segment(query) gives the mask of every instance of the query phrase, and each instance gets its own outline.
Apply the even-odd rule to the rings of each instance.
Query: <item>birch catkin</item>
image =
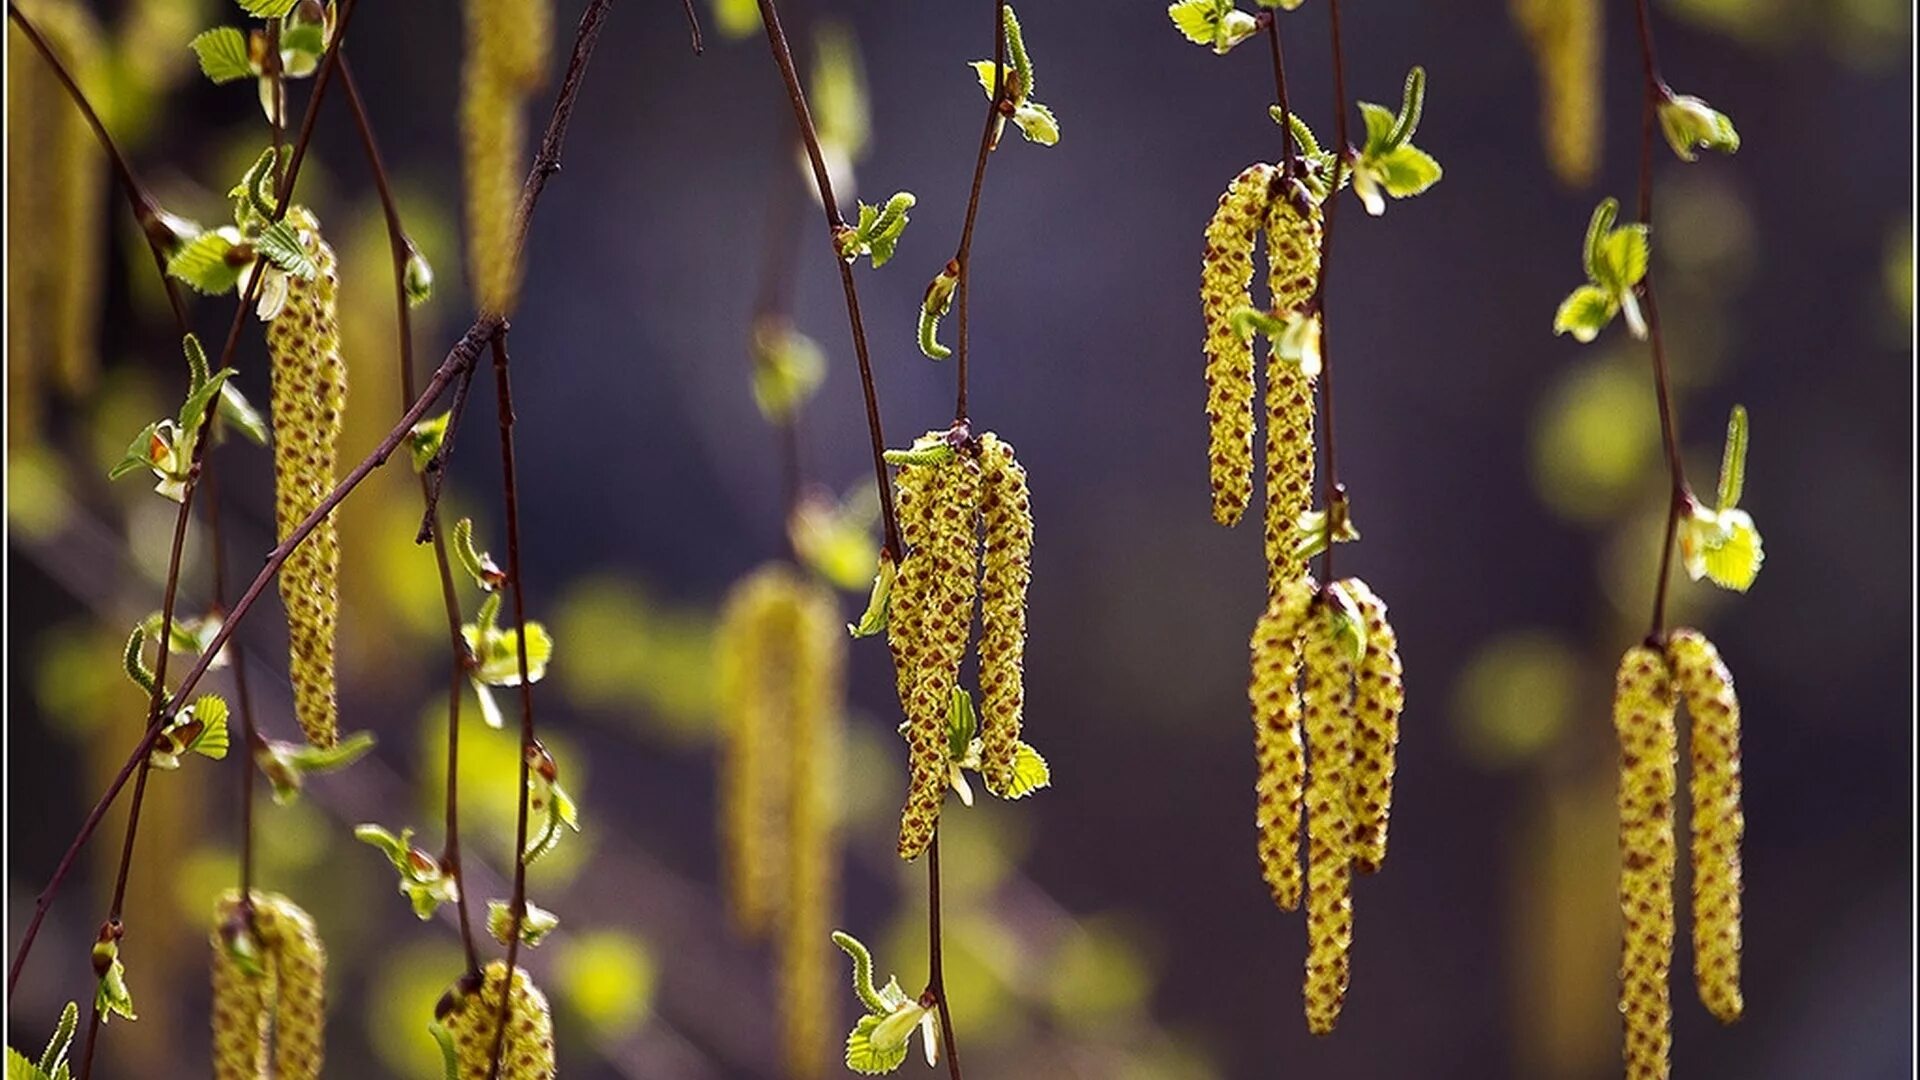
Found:
[[[1619,803],[1621,864],[1620,901],[1623,919],[1620,1004],[1625,1028],[1625,1059],[1627,1080],[1664,1080],[1669,1072],[1671,1006],[1668,986],[1674,930],[1673,888],[1676,860],[1673,807],[1676,785],[1675,695],[1664,656],[1649,647],[1637,646],[1625,653],[1618,671],[1613,715],[1621,749]]]
[[[544,81],[551,41],[550,0],[465,0],[467,51],[463,67],[462,126],[466,196],[469,279],[481,312],[499,315],[511,312],[521,281],[523,255],[517,234],[520,192],[526,169],[524,109],[528,95]]]
[[[1308,821],[1308,949],[1304,991],[1307,1025],[1312,1034],[1330,1034],[1337,1022],[1349,983],[1350,950],[1353,928],[1351,897],[1351,824],[1348,806],[1349,777],[1353,764],[1352,718],[1354,657],[1340,605],[1334,602],[1334,585],[1318,601],[1308,615],[1304,637],[1304,722],[1309,758],[1306,810]]]
[[[1356,670],[1354,760],[1349,799],[1353,825],[1353,854],[1356,867],[1363,873],[1377,873],[1386,856],[1400,717],[1405,701],[1396,634],[1387,619],[1387,606],[1364,581],[1351,577],[1342,583],[1365,620],[1366,650]]]
[[[1264,541],[1270,597],[1305,571],[1304,562],[1294,555],[1295,523],[1311,507],[1314,473],[1315,379],[1280,354],[1278,339],[1269,339],[1266,379],[1265,518]],[[1275,316],[1308,309],[1317,283],[1321,238],[1321,210],[1316,204],[1305,214],[1290,198],[1273,198],[1266,216],[1269,303]]]
[[[778,947],[781,1019],[787,1075],[799,1080],[820,1077],[832,1018],[829,1006],[833,964],[826,938],[833,925],[836,888],[833,794],[838,789],[836,771],[847,637],[833,595],[817,584],[803,584],[795,600],[792,642],[791,715],[788,743],[787,894]]]
[[[1702,1002],[1714,1016],[1729,1024],[1742,1016],[1743,1000],[1740,986],[1742,869],[1740,848],[1744,826],[1741,796],[1739,703],[1729,673],[1714,646],[1697,631],[1681,629],[1669,635],[1668,654],[1676,684],[1692,721],[1690,747],[1692,925],[1696,984]]]
[[[790,569],[770,566],[744,579],[727,597],[716,634],[719,718],[722,736],[720,798],[726,893],[735,925],[749,938],[763,935],[776,913],[786,854],[780,816],[786,792],[790,702],[783,691],[791,688],[795,582]]]
[[[466,975],[443,995],[436,1007],[436,1019],[451,1039],[453,1057],[449,1080],[488,1080],[504,990],[508,1000],[507,1022],[498,1080],[549,1080],[557,1074],[551,1017],[547,1000],[523,968],[515,967],[509,990],[505,963],[495,960],[487,965],[483,978],[474,983]]]
[[[1276,594],[1257,623],[1250,643],[1252,657],[1249,690],[1255,733],[1257,848],[1264,876],[1277,906],[1289,912],[1298,908],[1303,888],[1299,848],[1306,767],[1301,735],[1301,701],[1298,687],[1301,662],[1301,634],[1316,588],[1311,578],[1302,576]]]
[[[326,954],[312,919],[292,901],[276,893],[254,892],[252,930],[248,928],[237,890],[230,890],[215,903],[213,940],[213,1070],[216,1080],[318,1080],[324,1060],[325,984]],[[251,935],[252,971],[239,955],[245,935]]]
[[[1200,292],[1205,330],[1206,378],[1208,398],[1210,477],[1214,520],[1225,526],[1238,523],[1251,496],[1254,379],[1252,342],[1232,325],[1232,314],[1251,304],[1248,286],[1253,274],[1252,255],[1255,241],[1265,221],[1275,169],[1268,164],[1253,164],[1240,173],[1222,196],[1206,229]]]
[[[347,370],[341,356],[337,306],[338,285],[334,252],[320,234],[318,221],[303,207],[293,207],[286,217],[318,271],[311,281],[289,274],[286,304],[268,325],[266,336],[271,357],[277,536],[284,541],[335,487],[338,445],[346,405]],[[309,742],[330,748],[338,738],[334,672],[338,611],[339,540],[332,517],[327,517],[290,555],[277,579],[289,626],[290,673],[295,693],[295,714]]]
[[[990,792],[1004,796],[1011,788],[1017,746],[1021,733],[1024,693],[1023,659],[1026,634],[1026,611],[1033,545],[1033,524],[1026,472],[1016,459],[1013,448],[990,432],[980,437],[984,566],[981,582],[981,632],[978,649],[981,695],[982,778]]]

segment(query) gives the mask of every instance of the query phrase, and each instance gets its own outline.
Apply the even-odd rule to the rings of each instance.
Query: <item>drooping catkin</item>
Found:
[[[898,851],[903,860],[917,858],[932,840],[949,780],[948,717],[970,634],[979,568],[977,522],[981,493],[980,464],[969,454],[957,453],[951,460],[935,465],[907,467],[931,469],[925,541],[908,559],[924,557],[926,580],[918,619],[920,660],[908,712],[910,759],[909,791],[903,811]]]
[[[310,915],[281,894],[254,891],[252,929],[248,927],[237,890],[229,890],[215,904],[213,938],[213,1070],[216,1080],[318,1080],[324,1060],[325,990],[326,953]],[[242,949],[250,954],[251,965],[241,958]]]
[[[832,1017],[833,956],[827,942],[833,925],[837,889],[834,794],[839,789],[835,766],[838,759],[847,636],[833,594],[818,584],[804,584],[796,602],[788,747],[787,892],[778,950],[782,1035],[788,1076],[801,1080],[820,1077],[825,1062]]]
[[[932,558],[926,549],[931,520],[933,468],[923,466],[901,466],[894,477],[894,500],[899,531],[904,548],[889,597],[887,616],[887,636],[895,672],[897,693],[902,709],[910,713],[914,690],[923,659],[922,615],[929,595]]]
[[[1742,864],[1740,847],[1745,825],[1741,799],[1740,708],[1730,674],[1712,643],[1695,630],[1681,629],[1669,634],[1668,655],[1677,689],[1684,696],[1691,723],[1690,751],[1692,924],[1696,985],[1702,1002],[1714,1016],[1727,1023],[1739,1020],[1744,1009],[1740,985]]]
[[[318,222],[306,208],[293,207],[286,217],[318,271],[311,281],[289,274],[286,304],[268,325],[266,336],[271,356],[277,536],[284,540],[325,498],[335,485],[339,440],[346,403],[347,371],[341,355],[337,308],[338,281],[333,250],[321,236]],[[339,541],[330,516],[289,557],[279,575],[279,590],[288,619],[291,680],[294,686],[296,716],[309,742],[330,748],[338,738],[334,672],[338,611]]]
[[[1023,659],[1026,634],[1026,611],[1034,536],[1027,475],[1010,445],[989,432],[980,437],[983,568],[981,580],[981,633],[979,642],[981,773],[988,790],[1002,796],[1010,790],[1024,707]]]
[[[1241,172],[1223,194],[1206,228],[1200,287],[1205,339],[1210,476],[1214,520],[1225,526],[1238,523],[1251,497],[1254,378],[1252,342],[1233,326],[1233,313],[1251,304],[1248,286],[1253,274],[1252,251],[1266,218],[1275,168],[1266,164],[1253,164]]]
[[[1551,167],[1560,180],[1568,185],[1583,186],[1591,180],[1597,161],[1601,124],[1600,63],[1603,50],[1602,15],[1600,0],[1510,0],[1512,14],[1531,48],[1538,73],[1542,137]]]
[[[557,1074],[551,1017],[547,1000],[523,967],[515,967],[509,990],[505,963],[495,960],[487,965],[482,979],[475,982],[465,975],[446,992],[435,1007],[435,1018],[451,1038],[454,1070],[451,1075],[458,1080],[488,1080],[504,991],[508,1002],[506,1031],[498,1080],[548,1080]]]
[[[1657,650],[1637,645],[1624,655],[1617,676],[1613,715],[1621,749],[1619,792],[1621,871],[1619,896],[1623,920],[1620,1002],[1625,1031],[1624,1055],[1627,1080],[1665,1080],[1669,1072],[1671,1006],[1668,987],[1674,931],[1673,889],[1676,859],[1673,812],[1677,747],[1674,720],[1676,701],[1665,658]]]
[[[1400,717],[1405,702],[1397,637],[1387,618],[1387,606],[1364,581],[1351,577],[1342,583],[1365,622],[1366,650],[1356,669],[1354,755],[1349,802],[1353,823],[1353,854],[1356,867],[1362,873],[1377,873],[1386,856]]]
[[[1330,1034],[1337,1022],[1348,986],[1353,923],[1351,899],[1351,825],[1348,796],[1353,758],[1354,655],[1344,614],[1334,595],[1340,586],[1334,585],[1314,604],[1307,617],[1304,636],[1303,720],[1309,757],[1309,781],[1307,787],[1308,880],[1307,891],[1308,950],[1304,990],[1306,1022],[1312,1034]]]
[[[762,936],[776,915],[787,854],[782,820],[786,795],[793,634],[796,627],[793,604],[797,584],[790,568],[770,565],[736,584],[724,604],[715,637],[720,731],[722,735],[720,780],[721,826],[726,895],[735,925],[747,937]]]
[[[1304,572],[1303,561],[1294,554],[1295,525],[1301,514],[1311,508],[1314,474],[1315,379],[1280,354],[1278,340],[1270,337],[1266,375],[1266,415],[1264,544],[1270,597]],[[1291,198],[1281,197],[1271,200],[1266,217],[1269,304],[1276,315],[1307,309],[1317,285],[1321,239],[1321,210],[1316,204],[1305,214]]]
[[[1251,640],[1251,678],[1248,686],[1255,736],[1257,848],[1264,876],[1277,907],[1291,912],[1299,906],[1302,890],[1302,871],[1299,850],[1306,768],[1301,732],[1301,701],[1300,697],[1301,635],[1316,589],[1312,577],[1302,576],[1276,593],[1257,622]]]
[[[96,364],[96,328],[99,309],[106,185],[105,159],[86,120],[22,30],[10,26],[7,46],[8,166],[7,312],[9,437],[16,446],[33,441],[49,379],[69,394],[82,394],[90,387]],[[85,5],[66,0],[36,0],[20,5],[79,86],[98,101],[104,69],[99,29]]]
[[[465,0],[467,51],[463,66],[462,127],[466,191],[468,267],[477,305],[484,314],[510,313],[521,282],[523,253],[518,238],[519,197],[526,170],[524,109],[529,94],[544,82],[551,42],[551,0]]]

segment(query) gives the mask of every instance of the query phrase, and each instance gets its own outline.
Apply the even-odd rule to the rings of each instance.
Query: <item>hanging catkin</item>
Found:
[[[982,743],[981,774],[989,791],[1004,796],[1011,790],[1017,745],[1020,740],[1024,699],[1023,659],[1026,633],[1026,610],[1033,545],[1033,524],[1026,472],[1016,459],[1013,448],[990,432],[980,438],[982,495],[983,569],[981,581],[981,633],[978,647],[981,700],[980,718]]]
[[[252,930],[248,926],[237,890],[230,890],[217,901],[214,910],[212,981],[213,1074],[217,1080],[318,1080],[324,1059],[324,994],[326,954],[311,918],[287,897],[274,893],[254,892]]]
[[[1550,165],[1561,181],[1569,186],[1583,186],[1591,180],[1596,164],[1601,126],[1600,64],[1603,48],[1601,3],[1597,0],[1510,0],[1512,15],[1530,46],[1538,73],[1542,138]]]
[[[1301,576],[1276,593],[1256,625],[1251,641],[1252,671],[1249,688],[1255,735],[1257,848],[1264,876],[1277,907],[1291,912],[1299,906],[1303,886],[1299,849],[1306,766],[1301,734],[1301,701],[1298,687],[1301,662],[1301,634],[1316,588],[1310,576]]]
[[[813,1080],[821,1075],[828,1044],[833,958],[828,942],[833,923],[837,888],[834,802],[847,637],[834,596],[819,584],[802,583],[794,604],[788,748],[787,895],[777,948],[780,973],[780,1006],[787,1075],[795,1080]]]
[[[289,274],[286,304],[268,325],[266,336],[271,356],[277,530],[282,541],[320,504],[335,486],[338,445],[346,403],[347,373],[341,356],[336,297],[338,286],[334,253],[320,234],[318,221],[303,207],[293,207],[286,217],[318,271],[310,281]],[[277,580],[289,627],[289,662],[297,718],[310,743],[330,748],[338,738],[334,667],[338,612],[339,541],[330,516],[289,556]]]
[[[524,109],[528,96],[544,82],[551,42],[551,0],[465,0],[467,51],[463,67],[462,126],[466,190],[468,267],[477,305],[483,313],[501,315],[511,312],[520,285],[523,254],[517,236],[520,191],[526,171]]]
[[[1329,1034],[1337,1023],[1349,982],[1350,949],[1353,930],[1351,898],[1351,823],[1348,808],[1349,777],[1353,764],[1353,628],[1343,624],[1348,617],[1336,598],[1337,584],[1326,591],[1308,614],[1304,637],[1303,722],[1310,759],[1306,800],[1308,843],[1308,948],[1304,993],[1307,1024],[1312,1034]]]
[[[1264,552],[1267,560],[1269,596],[1276,595],[1285,584],[1306,572],[1303,561],[1294,554],[1296,521],[1311,507],[1314,475],[1314,378],[1280,355],[1278,339],[1270,337],[1266,375],[1266,419]],[[1305,214],[1290,197],[1273,198],[1266,216],[1269,302],[1275,316],[1308,309],[1317,284],[1321,238],[1321,212],[1317,203]]]
[[[1254,379],[1252,342],[1233,325],[1233,313],[1252,304],[1248,288],[1253,274],[1252,251],[1267,216],[1274,167],[1255,163],[1241,172],[1222,196],[1206,228],[1200,292],[1204,320],[1210,472],[1214,520],[1225,526],[1238,523],[1251,497]]]
[[[726,895],[735,925],[747,937],[762,936],[776,915],[787,853],[782,820],[786,791],[790,701],[782,690],[790,690],[795,583],[790,569],[777,566],[761,569],[738,584],[727,598],[715,636],[719,714],[722,741],[720,786],[722,849],[724,854]]]
[[[507,991],[506,964],[495,960],[487,965],[483,978],[476,983],[465,975],[437,1002],[435,1017],[451,1039],[452,1059],[449,1080],[488,1080],[504,989],[508,998],[507,1023],[498,1080],[548,1080],[557,1074],[551,1017],[547,1000],[523,968],[515,967],[510,987]]]
[[[1619,795],[1621,871],[1620,900],[1623,922],[1620,1005],[1625,1027],[1625,1063],[1627,1080],[1664,1080],[1669,1072],[1671,1006],[1668,986],[1674,930],[1673,888],[1676,862],[1673,805],[1676,789],[1675,694],[1664,656],[1651,648],[1636,645],[1624,655],[1617,676],[1613,715],[1621,749]]]
[[[1740,848],[1744,825],[1741,794],[1739,703],[1729,673],[1713,644],[1695,630],[1681,629],[1669,635],[1668,654],[1678,691],[1683,695],[1692,721],[1690,747],[1692,925],[1696,982],[1701,1001],[1715,1017],[1730,1024],[1742,1017],[1743,1001],[1740,987],[1742,866]]]
[[[948,782],[945,712],[931,719],[917,709],[919,678],[936,652],[927,642],[925,612],[934,599],[936,559],[932,541],[937,466],[903,466],[897,472],[895,486],[896,514],[905,551],[891,594],[887,628],[901,706],[907,718],[906,735],[909,751],[908,788],[901,818],[900,849],[904,857],[916,856],[931,841]]]
[[[1354,757],[1349,804],[1353,825],[1353,854],[1356,867],[1362,873],[1377,873],[1386,856],[1400,716],[1405,700],[1396,635],[1387,618],[1387,606],[1364,581],[1351,577],[1342,583],[1365,622],[1366,650],[1356,670]]]

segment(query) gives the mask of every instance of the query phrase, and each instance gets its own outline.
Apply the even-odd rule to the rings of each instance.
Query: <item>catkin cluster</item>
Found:
[[[1309,949],[1304,982],[1305,1010],[1310,1032],[1329,1034],[1337,1022],[1349,981],[1349,952],[1352,939],[1351,870],[1376,871],[1386,855],[1387,827],[1403,693],[1397,643],[1383,603],[1362,580],[1349,578],[1320,591],[1304,574],[1280,587],[1257,623],[1251,639],[1252,675],[1249,686],[1259,775],[1256,787],[1256,825],[1262,870],[1278,907],[1289,911],[1299,907],[1304,887],[1299,848],[1303,811],[1308,835],[1305,880]]]
[[[307,209],[294,206],[286,217],[318,271],[310,281],[288,274],[286,303],[268,326],[266,335],[271,359],[277,535],[283,540],[324,501],[335,485],[339,441],[346,404],[347,370],[341,355],[337,303],[338,282],[334,252],[321,235],[318,222]],[[335,745],[338,730],[334,672],[338,611],[339,539],[330,516],[290,555],[277,579],[289,626],[289,662],[297,718],[308,740],[320,748]]]
[[[1614,716],[1621,747],[1619,795],[1623,932],[1620,1007],[1624,1018],[1626,1075],[1633,1080],[1658,1080],[1669,1075],[1671,1007],[1668,986],[1675,927],[1673,892],[1677,855],[1674,819],[1677,752],[1675,714],[1682,699],[1691,718],[1690,755],[1692,917],[1697,991],[1709,1011],[1724,1022],[1738,1021],[1744,1008],[1739,983],[1742,813],[1739,750],[1739,707],[1730,674],[1712,644],[1695,630],[1679,629],[1669,634],[1665,653],[1644,645],[1631,648],[1622,660],[1616,684]]]
[[[449,1038],[451,1056],[448,1080],[489,1080],[504,991],[507,999],[506,1031],[498,1080],[549,1080],[557,1074],[551,1016],[547,1000],[523,968],[515,966],[509,988],[506,965],[501,961],[489,962],[482,977],[463,976],[438,1002],[434,1016]]]
[[[915,859],[932,841],[950,778],[949,718],[971,633],[976,594],[980,602],[982,627],[978,650],[983,697],[981,710],[982,774],[989,790],[1001,795],[1012,790],[1014,763],[1020,740],[1024,692],[1022,669],[1033,529],[1027,480],[1010,444],[988,432],[936,460],[901,465],[896,478],[896,514],[906,551],[890,595],[888,631],[909,746],[909,787],[902,813],[898,850],[902,859]],[[945,439],[944,433],[930,433],[925,441]]]
[[[524,175],[525,103],[546,77],[552,34],[550,0],[465,0],[467,51],[463,69],[462,130],[465,172],[469,279],[480,311],[501,316],[511,311],[520,285],[522,252],[518,238],[519,196]]]
[[[10,229],[7,245],[7,373],[9,438],[16,447],[34,442],[40,416],[39,405],[49,378],[70,394],[84,392],[91,384],[96,358],[95,332],[100,294],[105,186],[102,154],[88,123],[22,30],[9,28],[7,52],[7,212]],[[103,92],[104,60],[99,30],[84,4],[66,0],[34,0],[20,5],[77,83],[91,95]]]
[[[1234,317],[1255,307],[1250,291],[1255,240],[1265,233],[1269,314],[1280,319],[1309,308],[1317,283],[1321,238],[1321,212],[1317,204],[1297,199],[1278,168],[1258,163],[1242,171],[1222,196],[1206,230],[1200,287],[1205,335],[1211,480],[1214,518],[1223,525],[1237,524],[1250,500],[1252,487],[1255,374],[1251,332]],[[1310,508],[1313,480],[1314,376],[1281,355],[1277,340],[1270,339],[1266,374],[1265,543],[1271,594],[1304,570],[1293,552],[1293,529],[1301,513]]]
[[[782,1030],[789,1076],[818,1076],[827,1037],[831,958],[821,939],[832,922],[836,888],[834,825],[831,798],[844,691],[845,632],[832,594],[785,564],[762,567],[737,585],[727,600],[716,639],[723,752],[721,804],[728,898],[736,924],[749,937],[761,937],[777,926]]]
[[[230,890],[215,903],[212,940],[212,1000],[213,1074],[216,1080],[316,1080],[321,1074],[324,1055],[324,993],[326,954],[311,917],[286,897],[275,893],[253,892],[251,926],[236,890]]]

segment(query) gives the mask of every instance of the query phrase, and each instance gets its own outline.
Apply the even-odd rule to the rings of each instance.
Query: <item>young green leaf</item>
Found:
[[[245,36],[237,29],[223,26],[206,30],[192,39],[189,44],[196,55],[203,74],[215,84],[223,84],[254,76]]]
[[[1702,149],[1729,154],[1737,152],[1740,145],[1740,138],[1730,118],[1712,107],[1700,98],[1687,95],[1669,95],[1658,107],[1657,113],[1663,133],[1676,155],[1683,161],[1691,163],[1697,159],[1697,151]]]
[[[317,273],[317,267],[306,251],[294,229],[283,220],[263,226],[254,240],[256,250],[276,267],[303,280],[312,280]]]
[[[548,933],[557,927],[560,920],[556,914],[528,901],[520,927],[520,941],[530,947],[537,947]],[[513,913],[511,904],[506,900],[489,899],[487,923],[489,933],[502,945],[508,944],[512,933]]]
[[[1400,110],[1396,113],[1374,103],[1359,102],[1367,133],[1366,142],[1353,166],[1352,177],[1355,191],[1371,215],[1377,216],[1384,212],[1386,196],[1397,199],[1419,195],[1443,178],[1440,164],[1430,155],[1414,146],[1411,140],[1417,129],[1424,108],[1425,70],[1417,66],[1410,71],[1405,84]]]
[[[1254,16],[1237,9],[1231,0],[1177,0],[1166,9],[1173,23],[1187,39],[1195,44],[1209,47],[1218,55],[1224,55],[1234,47],[1254,35],[1260,27]]]
[[[238,0],[239,6],[249,14],[262,19],[277,18],[288,15],[297,5],[298,0]]]
[[[867,606],[858,622],[848,626],[849,634],[856,638],[869,637],[886,630],[891,590],[896,574],[894,561],[889,553],[882,549],[880,555]]]
[[[220,384],[217,411],[222,420],[236,428],[248,439],[258,445],[265,446],[269,442],[270,436],[267,420],[248,400],[235,384],[228,380]]]
[[[1630,330],[1636,337],[1645,338],[1647,330],[1636,289],[1646,275],[1650,257],[1649,230],[1642,222],[1615,227],[1619,206],[1614,198],[1605,198],[1595,207],[1583,245],[1583,262],[1589,281],[1571,292],[1558,307],[1554,322],[1555,334],[1570,333],[1581,343],[1592,342],[1617,314],[1624,314]]]
[[[198,292],[208,295],[220,295],[234,288],[243,272],[252,262],[253,254],[251,247],[243,243],[238,229],[228,226],[205,231],[182,244],[169,260],[167,268],[168,274],[182,281]]]
[[[419,421],[409,432],[408,441],[411,460],[416,473],[424,472],[443,444],[450,417],[449,411]]]
[[[1003,797],[1009,799],[1019,799],[1050,785],[1050,769],[1044,758],[1028,743],[1021,741],[1016,743],[1012,774]]]
[[[431,299],[434,282],[434,275],[430,262],[416,249],[410,247],[404,271],[403,286],[409,307],[419,307]]]

